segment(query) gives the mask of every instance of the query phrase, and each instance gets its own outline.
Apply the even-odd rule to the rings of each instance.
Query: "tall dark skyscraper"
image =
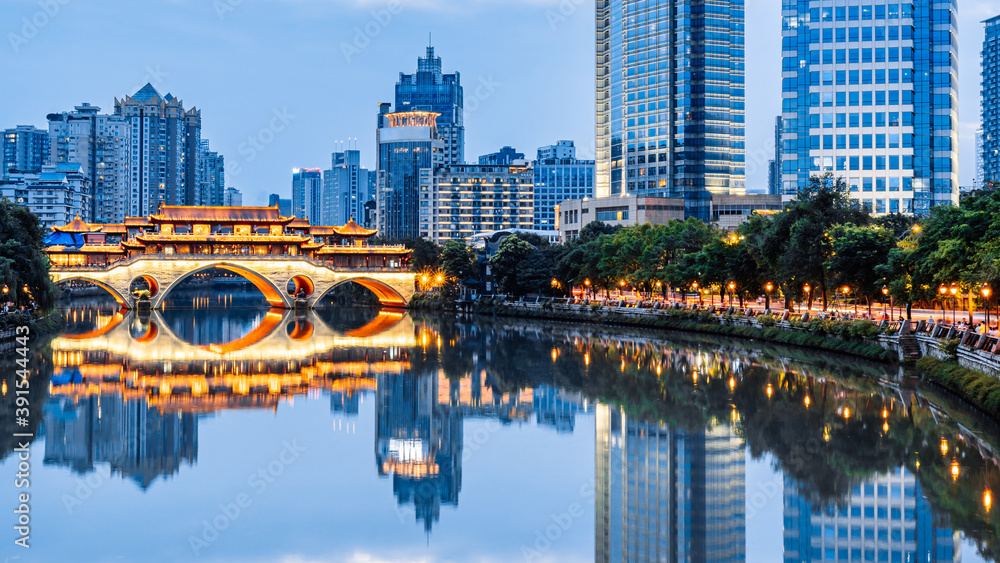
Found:
[[[745,193],[744,0],[596,0],[596,197],[621,194],[685,198],[685,215],[709,220],[711,194],[740,194]]]
[[[392,112],[389,104],[382,103],[378,117],[377,142],[377,184],[376,191],[377,213],[377,227],[381,235],[393,239],[419,236],[418,210],[421,173],[430,175],[433,168],[441,164],[444,152],[443,141],[439,138],[435,118],[439,116],[433,112],[416,111]]]
[[[981,153],[983,180],[1000,181],[1000,14],[985,21],[985,37],[982,53],[982,147]]]
[[[428,45],[425,58],[418,58],[418,65],[416,74],[400,73],[395,89],[394,111],[399,112],[431,112],[439,114],[436,123],[438,136],[443,140],[443,163],[448,164],[464,164],[464,142],[463,91],[460,80],[460,73],[443,74],[441,58],[434,55],[434,48]]]

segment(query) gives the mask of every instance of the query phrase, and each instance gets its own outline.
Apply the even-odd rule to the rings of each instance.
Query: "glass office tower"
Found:
[[[744,0],[596,0],[596,196],[623,194],[685,198],[686,215],[709,220],[711,194],[739,194],[745,192],[744,89]]]
[[[933,206],[958,202],[956,2],[877,0],[784,0],[782,35],[783,67],[782,195],[791,198],[808,182],[810,176],[829,172],[848,181],[851,196],[876,213],[897,212],[926,215]]]
[[[982,162],[982,180],[1000,181],[1000,14],[985,21],[985,36],[982,53],[982,130],[981,134],[982,146],[978,155]]]
[[[464,164],[464,109],[463,92],[459,72],[448,74],[443,73],[441,58],[434,55],[434,47],[428,45],[425,58],[418,58],[417,72],[413,74],[400,73],[395,89],[395,112],[431,112],[439,114],[436,121],[436,131],[443,142],[442,159],[445,164]]]

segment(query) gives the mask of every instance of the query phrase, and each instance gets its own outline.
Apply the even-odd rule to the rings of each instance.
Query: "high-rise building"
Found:
[[[902,212],[926,215],[932,206],[958,203],[957,114],[957,6],[955,0],[933,5],[929,2],[898,3],[894,0],[877,0],[861,5],[835,5],[819,0],[785,3],[783,10],[783,110],[782,195],[790,199],[808,183],[810,176],[830,172],[847,180],[851,196],[876,213]]]
[[[377,224],[381,235],[393,239],[419,236],[418,212],[421,169],[432,169],[443,163],[444,143],[438,136],[436,121],[439,114],[425,111],[391,112],[390,104],[382,103],[378,117],[377,142]]]
[[[782,149],[782,119],[780,115],[775,118],[774,139],[774,158],[768,162],[768,187],[767,194],[772,195],[779,195],[781,192],[782,159],[781,161]]]
[[[232,187],[225,188],[223,205],[229,207],[239,207],[243,206],[242,193],[237,188]]]
[[[982,149],[976,152],[981,155],[983,172],[982,180],[1000,181],[1000,14],[985,21],[985,38],[981,55],[982,73]]]
[[[615,407],[600,404],[596,408],[596,437],[595,562],[640,561],[697,561],[706,563],[744,561],[746,546],[745,450],[734,429],[724,424],[694,432],[672,428],[664,424],[636,420]]]
[[[684,197],[687,215],[708,220],[711,194],[737,194],[745,192],[744,57],[744,0],[713,0],[708,4],[695,0],[596,0],[596,196],[625,195]]]
[[[524,160],[525,156],[524,153],[517,152],[513,147],[508,146],[504,146],[497,152],[479,156],[478,163],[482,165],[489,165],[508,166],[514,164],[518,160]]]
[[[161,202],[174,205],[189,205],[194,203],[200,146],[200,111],[194,108],[185,111],[182,101],[169,94],[162,96],[151,84],[147,84],[134,95],[115,100],[115,115],[128,119],[131,125],[131,180],[129,186],[129,215],[140,216],[155,213]]]
[[[394,107],[396,112],[428,112],[437,114],[436,125],[437,134],[442,141],[442,158],[444,163],[453,164],[464,164],[464,110],[463,91],[460,79],[460,73],[448,74],[442,73],[441,58],[434,55],[434,48],[428,45],[425,58],[418,58],[418,65],[416,74],[400,74],[395,89]]]
[[[835,508],[821,508],[813,505],[794,479],[786,477],[784,485],[784,563],[874,561],[898,561],[932,563],[957,562],[961,560],[960,533],[951,529],[948,515],[933,510],[914,475],[903,467],[889,473],[877,476],[854,486],[849,499]]]
[[[83,102],[71,112],[54,113],[47,115],[50,143],[50,161],[55,165],[78,163],[92,188],[92,210],[88,213],[96,223],[122,223],[131,212],[130,201],[131,172],[132,124],[129,119],[116,115],[100,114],[100,107]]]
[[[293,172],[292,187],[292,214],[297,218],[309,220],[311,224],[319,225],[323,223],[323,184],[322,171],[318,169],[301,169],[295,168]]]
[[[973,189],[981,189],[984,185],[985,174],[984,143],[984,132],[982,128],[978,128],[975,134],[976,160],[976,174],[973,183]]]
[[[48,132],[28,125],[21,125],[4,131],[2,144],[3,152],[2,170],[0,170],[0,177],[6,177],[9,172],[40,173],[42,165],[49,163],[50,144]]]
[[[595,162],[591,160],[577,160],[574,141],[560,140],[557,144],[538,148],[537,160],[532,163],[534,174],[534,203],[533,230],[556,230],[556,207],[559,202],[572,199],[593,198],[595,191]]]
[[[90,221],[91,203],[91,187],[88,177],[82,173],[82,167],[79,163],[45,164],[40,173],[10,173],[6,180],[0,180],[0,198],[5,198],[28,209],[37,216],[44,230],[56,225],[66,225],[78,216],[85,221]]]
[[[292,200],[280,198],[280,194],[269,194],[268,205],[270,207],[278,206],[279,210],[279,216],[288,217],[292,216]]]
[[[374,197],[370,183],[370,171],[360,166],[360,151],[353,149],[331,153],[331,169],[324,171],[324,225],[342,225],[353,219],[357,222],[363,222],[365,213],[364,208],[365,203]]]
[[[197,180],[198,188],[195,193],[193,205],[219,206],[224,204],[225,192],[225,165],[224,156],[210,149],[208,139],[202,139],[200,143],[198,165]]]
[[[533,185],[534,177],[532,169],[526,165],[507,166],[465,165],[453,164],[419,170],[419,236],[429,239],[440,244],[453,240],[470,240],[477,233],[511,228],[527,230],[532,229],[534,196]]]

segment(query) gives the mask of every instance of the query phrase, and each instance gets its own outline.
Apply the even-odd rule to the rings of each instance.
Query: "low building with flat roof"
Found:
[[[711,213],[712,221],[717,228],[729,230],[734,228],[747,221],[750,216],[755,213],[774,213],[782,210],[784,205],[780,194],[747,194],[743,195],[713,195],[711,205]]]
[[[560,234],[560,240],[564,243],[577,238],[582,227],[594,221],[599,221],[616,226],[629,226],[646,223],[657,224],[665,224],[670,220],[684,220],[684,199],[633,195],[622,195],[597,198],[589,198],[566,200],[556,205],[556,227]]]

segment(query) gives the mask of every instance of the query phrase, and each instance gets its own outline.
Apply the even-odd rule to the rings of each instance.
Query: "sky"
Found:
[[[580,158],[594,158],[594,0],[145,0],[141,2],[118,0],[4,0],[0,5],[0,66],[6,79],[0,99],[0,129],[24,124],[47,128],[46,116],[88,101],[113,114],[114,98],[134,93],[147,82],[202,111],[202,134],[226,159],[226,183],[243,191],[245,205],[266,204],[269,192],[289,197],[292,168],[329,168],[331,152],[350,145],[360,149],[363,166],[374,168],[377,104],[391,101],[399,72],[413,73],[430,37],[446,72],[460,72],[465,96],[466,159],[471,161],[509,144],[532,158],[537,148],[564,139],[575,140]],[[773,125],[780,108],[780,0],[746,0],[747,187],[752,190],[766,189],[768,159],[773,158]],[[959,52],[960,184],[971,185],[974,174],[974,134],[979,122],[979,54],[984,36],[981,21],[1000,12],[994,0],[962,0],[959,6]]]

